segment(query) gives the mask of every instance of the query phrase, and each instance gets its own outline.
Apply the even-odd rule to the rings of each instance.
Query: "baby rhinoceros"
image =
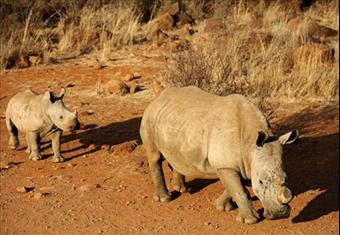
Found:
[[[264,217],[270,219],[284,218],[290,216],[290,208],[288,204],[293,197],[287,186],[287,177],[283,168],[282,155],[282,145],[292,143],[298,138],[298,131],[293,131],[278,137],[274,136],[266,119],[257,107],[241,95],[218,96],[207,93],[196,87],[190,87],[165,89],[146,109],[143,116],[140,129],[141,137],[147,153],[150,170],[155,189],[154,200],[163,202],[171,200],[171,195],[166,187],[161,163],[163,155],[173,169],[173,186],[176,191],[185,192],[186,188],[184,175],[199,178],[219,178],[224,186],[224,191],[215,201],[215,205],[218,210],[227,211],[232,209],[231,199],[236,203],[239,209],[237,220],[241,222],[250,224],[258,222],[259,215],[255,209],[242,182],[246,180],[251,180],[253,191],[264,207]]]
[[[39,95],[29,89],[26,90],[17,94],[9,101],[6,112],[6,123],[9,134],[9,147],[16,150],[19,145],[18,134],[18,130],[26,133],[27,148],[26,152],[30,154],[29,158],[36,161],[42,158],[39,152],[39,146],[40,138],[44,136],[49,136],[52,142],[52,146],[54,154],[52,160],[55,162],[60,162],[64,161],[60,153],[60,142],[62,131],[73,131],[79,128],[80,124],[77,118],[77,113],[69,110],[64,106],[63,99],[65,92],[65,88],[62,88],[60,96],[56,96],[53,92],[47,91],[42,95]]]

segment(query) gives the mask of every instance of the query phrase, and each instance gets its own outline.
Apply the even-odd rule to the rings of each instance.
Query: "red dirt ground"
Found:
[[[0,185],[1,189],[0,200],[1,215],[0,226],[0,234],[188,234],[339,234],[339,166],[339,124],[338,103],[302,102],[279,102],[272,123],[278,135],[293,128],[299,129],[302,137],[299,143],[285,147],[285,165],[291,189],[295,196],[291,202],[292,212],[290,218],[271,221],[263,220],[254,225],[247,225],[236,222],[237,209],[230,212],[219,212],[214,208],[213,203],[223,189],[219,181],[187,179],[190,190],[168,203],[152,202],[153,186],[150,177],[145,153],[139,139],[139,125],[143,111],[155,96],[151,88],[151,82],[162,72],[154,59],[140,56],[127,65],[117,66],[122,59],[105,68],[99,70],[82,62],[70,61],[60,64],[23,70],[14,70],[1,74],[0,119],[1,135],[0,148]],[[4,112],[9,99],[20,90],[29,86],[42,94],[49,86],[58,93],[61,86],[66,86],[73,82],[73,87],[68,87],[65,99],[66,106],[78,110],[81,121],[86,127],[75,134],[64,133],[62,147],[63,156],[68,160],[63,163],[52,163],[50,157],[52,153],[50,143],[45,141],[42,147],[44,159],[37,162],[30,161],[26,153],[24,135],[20,135],[20,151],[11,150],[7,147],[8,135],[5,125]],[[135,81],[141,86],[142,91],[124,96],[96,96],[95,88],[97,80],[120,76],[130,71],[141,73],[141,78]],[[21,186],[32,187],[31,191],[22,194],[16,190]],[[171,174],[166,166],[167,185],[171,189]],[[261,204],[256,198],[253,204],[261,212]],[[93,111],[93,115],[88,115],[85,111]]]

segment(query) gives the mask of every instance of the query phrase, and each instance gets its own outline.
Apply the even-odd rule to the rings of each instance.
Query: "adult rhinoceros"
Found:
[[[291,193],[287,186],[287,177],[283,168],[282,157],[282,145],[294,142],[298,137],[298,132],[294,130],[279,137],[274,136],[266,119],[257,107],[241,95],[217,96],[203,91],[196,87],[191,87],[166,89],[146,108],[141,125],[140,132],[143,143],[146,149],[151,173],[155,188],[154,200],[163,202],[171,200],[171,195],[166,187],[161,163],[163,155],[173,169],[173,179],[174,189],[181,192],[186,192],[184,176],[204,178],[219,178],[225,187],[224,193],[215,200],[215,205],[218,210],[231,210],[231,199],[236,202],[239,209],[238,221],[246,223],[256,223],[259,217],[250,200],[241,179],[251,180],[253,191],[260,200],[264,208],[264,216],[269,219],[289,217],[290,209],[288,204],[292,197]]]

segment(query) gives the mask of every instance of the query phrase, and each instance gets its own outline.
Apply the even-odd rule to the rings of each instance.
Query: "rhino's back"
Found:
[[[224,97],[213,95],[203,91],[196,87],[187,87],[183,88],[170,88],[163,91],[146,109],[143,118],[141,128],[148,140],[146,141],[152,141],[175,169],[185,175],[190,175],[196,170],[201,173],[214,174],[217,167],[233,167],[237,168],[241,164],[241,139],[243,122],[249,121],[244,119],[244,115],[249,115],[249,112],[254,112],[258,115],[255,108],[247,99],[240,95],[232,95]]]
[[[7,107],[6,114],[9,117],[19,130],[24,131],[39,128],[42,124],[43,120],[42,119],[42,112],[41,95],[36,94],[36,93],[29,89],[25,90],[25,91],[17,93],[9,102]]]

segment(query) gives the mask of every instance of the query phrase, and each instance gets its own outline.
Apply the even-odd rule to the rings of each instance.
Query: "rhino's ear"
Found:
[[[50,91],[46,91],[43,98],[45,100],[48,102],[54,103],[55,102],[57,98],[55,94],[54,93]]]
[[[280,136],[279,139],[279,140],[282,145],[289,144],[296,142],[298,138],[299,134],[298,130],[294,130],[292,131],[287,133]]]
[[[258,147],[262,147],[267,139],[267,135],[263,132],[261,130],[258,134],[258,138],[257,139],[256,144]]]
[[[63,99],[64,96],[66,92],[66,90],[63,86],[61,89],[61,92],[59,96],[58,95],[58,99]]]

